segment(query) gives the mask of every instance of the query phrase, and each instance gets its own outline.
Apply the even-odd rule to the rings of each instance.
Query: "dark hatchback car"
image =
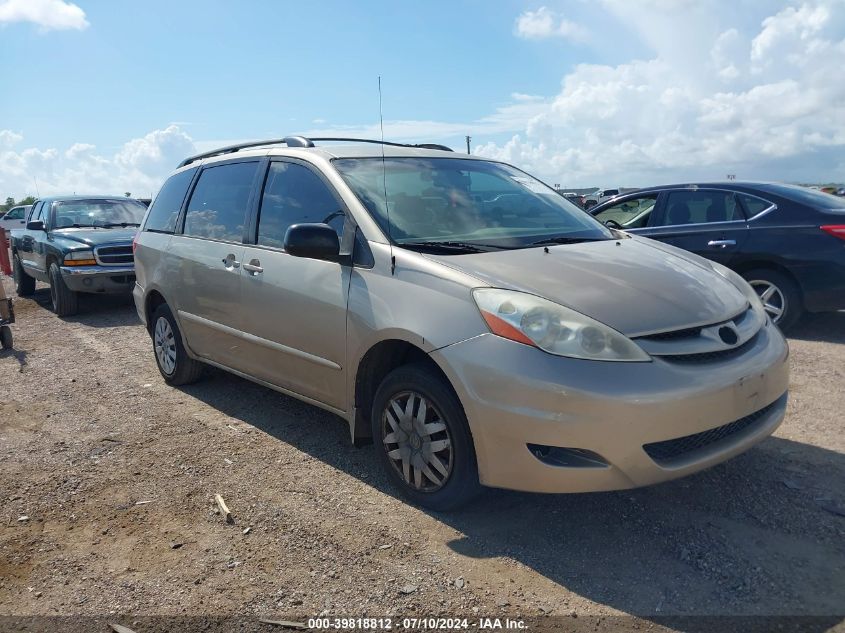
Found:
[[[589,210],[592,215],[607,225],[674,245],[725,265],[739,273],[755,288],[772,320],[785,330],[794,325],[805,311],[818,312],[845,309],[845,199],[803,187],[774,183],[731,183],[673,185],[642,189],[615,197]]]

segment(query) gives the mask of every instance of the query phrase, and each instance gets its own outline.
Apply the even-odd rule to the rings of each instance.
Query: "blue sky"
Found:
[[[514,37],[514,20],[524,5],[510,0],[436,1],[412,3],[365,0],[359,2],[223,1],[78,1],[90,25],[87,29],[44,32],[24,23],[3,28],[0,55],[5,82],[31,95],[34,86],[47,87],[53,98],[2,101],[0,115],[3,127],[21,131],[36,145],[72,144],[81,138],[104,149],[175,121],[197,139],[252,137],[310,130],[322,121],[339,125],[367,125],[378,119],[377,76],[382,75],[384,118],[442,121],[471,121],[489,114],[498,105],[509,103],[512,92],[543,96],[557,92],[562,74],[577,62],[615,63],[643,50],[630,40],[625,46],[571,46],[567,41],[537,42]],[[589,3],[575,3],[576,17],[586,19],[596,12]]]
[[[845,90],[840,79],[845,55],[845,0],[548,0],[534,3],[514,0],[343,1],[248,1],[0,0],[0,69],[9,95],[0,104],[0,195],[23,195],[36,177],[47,190],[98,188],[154,190],[182,153],[239,140],[313,131],[377,135],[378,107],[377,76],[383,76],[385,133],[391,139],[440,141],[462,148],[463,134],[472,134],[475,151],[528,169],[551,181],[582,185],[634,185],[724,175],[785,180],[845,180]]]

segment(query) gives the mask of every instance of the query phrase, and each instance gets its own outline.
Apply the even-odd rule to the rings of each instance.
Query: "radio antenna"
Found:
[[[387,192],[386,177],[386,167],[385,154],[382,99],[382,94],[381,77],[379,74],[378,79],[379,107],[380,130],[381,136],[381,145],[383,176],[383,187],[385,208],[387,220],[387,231],[390,250],[391,266],[391,275],[395,274],[395,257],[393,253],[391,231],[391,224],[389,214],[389,204]]]

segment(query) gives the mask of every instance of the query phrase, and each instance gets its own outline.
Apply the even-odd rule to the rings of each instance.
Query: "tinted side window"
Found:
[[[286,231],[290,225],[301,223],[321,223],[327,221],[340,235],[342,231],[344,218],[341,206],[324,182],[310,169],[296,163],[274,162],[270,165],[262,197],[259,219],[257,243],[261,245],[282,248]]]
[[[32,221],[36,220],[39,211],[42,204],[41,202],[36,202],[30,210],[28,217],[28,221]]]
[[[673,225],[696,224],[737,220],[744,219],[737,205],[733,192],[717,191],[670,191],[668,195],[667,202],[664,209],[664,216],[659,224],[666,225]]]
[[[738,194],[748,214],[748,217],[752,217],[758,214],[772,206],[771,202],[753,196],[742,194]]]
[[[191,197],[186,214],[184,229],[185,235],[229,241],[241,242],[245,223],[247,208],[254,178],[258,168],[259,162],[244,162],[217,166],[204,169],[201,174]]]
[[[24,214],[24,207],[19,207],[8,212],[4,217],[4,219],[11,220],[17,219],[18,220],[23,218]]]
[[[145,223],[144,230],[166,233],[173,233],[176,228],[177,219],[190,183],[197,169],[191,169],[173,175],[163,185],[150,208]]]

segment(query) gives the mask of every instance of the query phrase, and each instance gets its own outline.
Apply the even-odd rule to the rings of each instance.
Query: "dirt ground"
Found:
[[[696,476],[650,488],[614,493],[553,496],[491,491],[464,513],[433,515],[395,498],[369,447],[351,448],[346,425],[333,415],[215,369],[198,384],[182,389],[169,388],[158,375],[149,341],[128,298],[85,298],[78,316],[61,320],[48,310],[49,292],[41,286],[33,299],[16,299],[15,350],[0,353],[0,615],[238,615],[302,620],[319,615],[418,617],[438,614],[503,617],[636,615],[644,630],[666,615],[823,615],[838,630],[845,607],[845,313],[811,316],[792,334],[792,396],[786,420],[774,436],[742,456]],[[222,494],[235,516],[231,525],[213,510],[213,494]]]

